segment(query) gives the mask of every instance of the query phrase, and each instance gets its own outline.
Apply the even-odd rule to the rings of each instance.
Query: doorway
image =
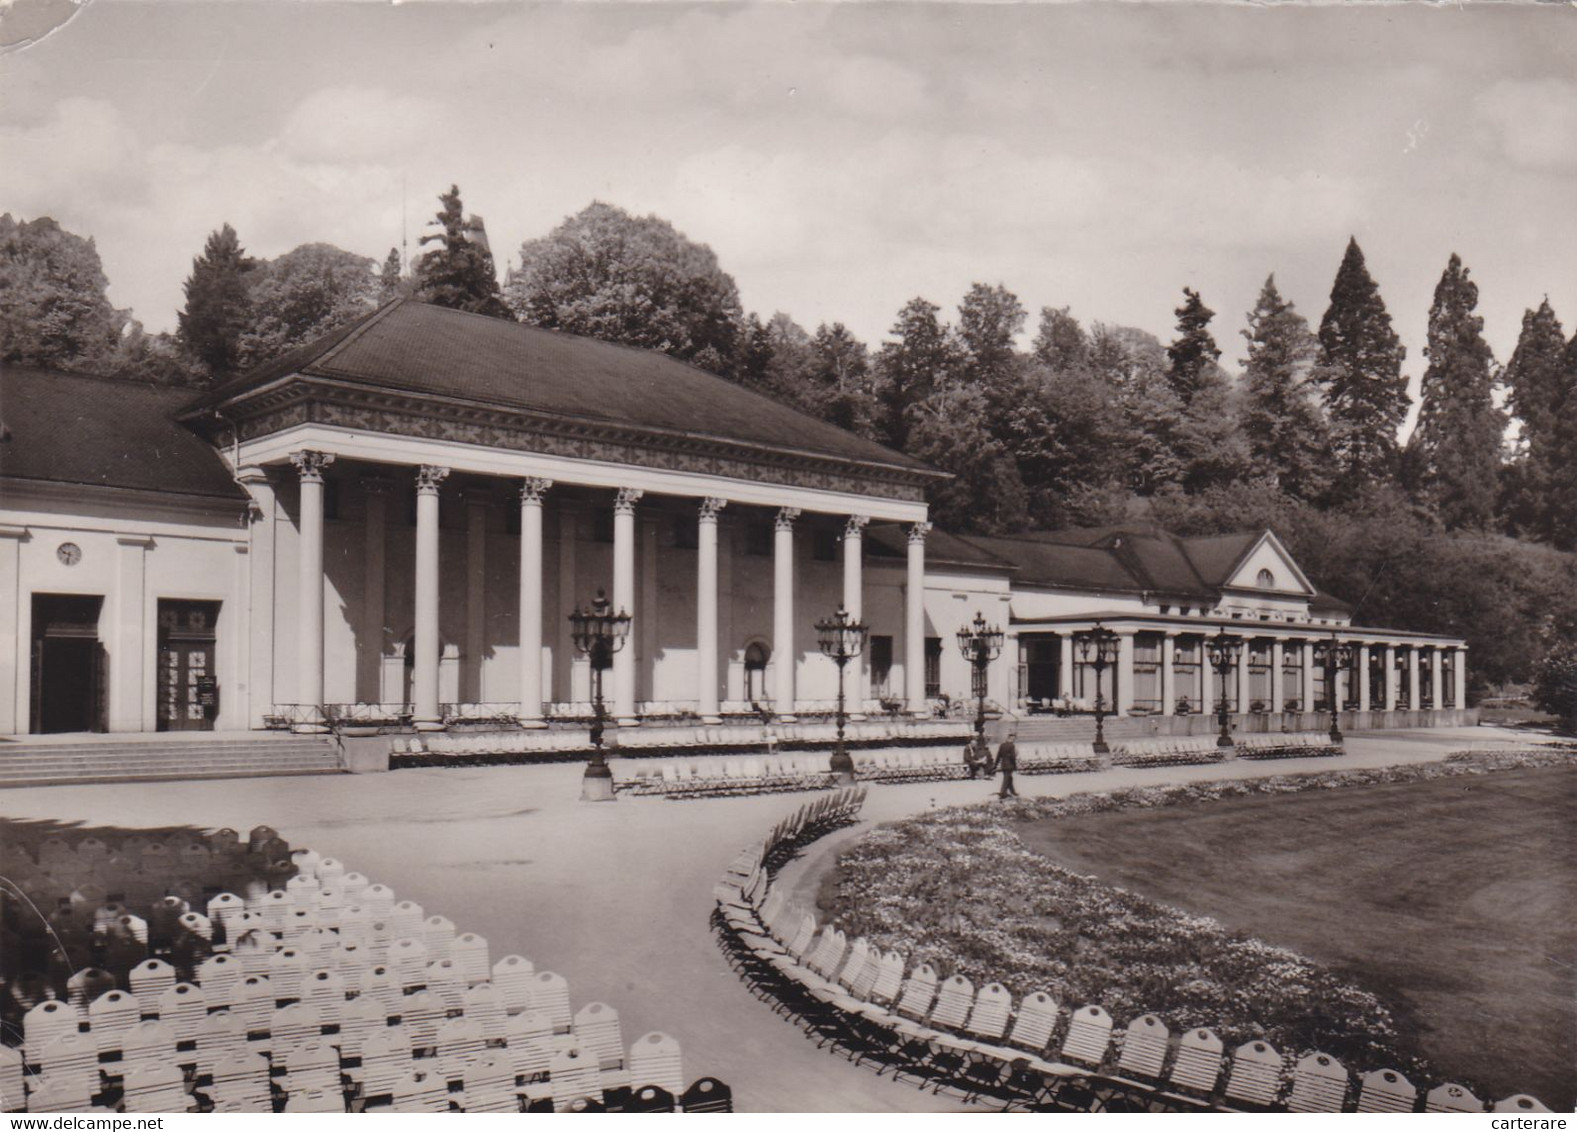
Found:
[[[1060,656],[1060,639],[1055,637],[1031,637],[1023,638],[1025,653],[1025,698],[1032,704],[1048,703],[1059,698]]]
[[[107,659],[97,632],[103,596],[33,594],[32,602],[31,733],[104,732],[107,728]]]
[[[750,642],[745,651],[744,663],[746,679],[746,700],[754,705],[766,704],[769,699],[766,686],[766,670],[770,655],[769,649],[762,642]]]
[[[162,731],[213,731],[219,706],[219,689],[215,664],[216,627],[220,609],[220,602],[171,600],[161,599],[158,604],[157,730]]]

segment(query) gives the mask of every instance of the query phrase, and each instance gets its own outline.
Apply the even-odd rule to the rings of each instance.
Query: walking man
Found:
[[[1017,755],[1015,739],[1017,730],[1010,730],[1007,737],[998,748],[996,760],[996,767],[1002,774],[1000,797],[1005,799],[1010,796],[1017,797],[1013,778],[1017,763]]]

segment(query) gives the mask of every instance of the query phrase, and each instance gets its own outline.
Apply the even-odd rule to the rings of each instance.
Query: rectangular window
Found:
[[[869,639],[869,658],[871,678],[872,694],[880,699],[890,694],[891,672],[893,661],[893,638],[889,635],[875,635]]]
[[[942,640],[938,637],[926,637],[925,642],[924,664],[925,680],[925,697],[938,697],[941,693],[941,674]]]

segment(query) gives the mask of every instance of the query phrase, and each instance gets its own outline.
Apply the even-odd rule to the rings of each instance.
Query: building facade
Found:
[[[656,719],[788,718],[830,710],[838,693],[837,667],[817,650],[815,623],[841,606],[870,625],[868,649],[846,677],[854,711],[913,717],[962,710],[972,679],[955,634],[978,613],[1008,631],[1007,647],[988,672],[987,697],[1006,712],[1086,710],[1098,689],[1075,644],[1096,623],[1119,633],[1122,652],[1100,691],[1103,707],[1137,715],[1197,712],[1221,696],[1198,662],[1203,637],[1226,629],[1251,641],[1225,691],[1234,710],[1314,710],[1325,687],[1310,652],[1333,631],[1366,651],[1336,695],[1355,705],[1464,706],[1463,642],[1352,627],[1346,609],[1313,589],[1270,532],[1207,544],[1150,531],[1067,532],[1010,539],[965,538],[929,528],[924,492],[939,472],[665,356],[402,301],[192,402],[191,392],[28,370],[6,372],[0,473],[0,732],[324,729],[338,723],[539,727],[587,713],[593,673],[570,639],[569,613],[603,591],[634,625],[604,681],[610,713],[625,726]]]

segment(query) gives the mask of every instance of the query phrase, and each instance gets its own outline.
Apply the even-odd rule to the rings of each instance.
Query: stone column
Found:
[[[719,513],[726,505],[726,498],[709,497],[702,500],[699,508],[697,548],[697,672],[698,710],[705,724],[718,724],[722,722],[720,714],[718,634],[719,591],[718,574]]]
[[[1282,714],[1285,709],[1285,681],[1283,667],[1285,658],[1283,641],[1278,638],[1272,640],[1271,649],[1270,710],[1272,714]]]
[[[1067,698],[1074,696],[1074,658],[1073,633],[1064,630],[1059,636],[1058,696]]]
[[[366,477],[361,482],[365,503],[362,564],[363,586],[361,617],[358,629],[358,659],[357,686],[359,699],[365,689],[370,698],[381,701],[383,697],[381,669],[385,647],[386,599],[385,574],[388,480],[380,477]]]
[[[302,449],[289,455],[298,472],[300,488],[299,506],[297,700],[306,713],[299,727],[304,730],[321,731],[326,729],[322,713],[324,694],[324,582],[323,577],[324,505],[323,468],[333,463],[334,454]]]
[[[612,603],[614,613],[627,612],[633,617],[637,615],[635,565],[636,536],[635,507],[645,492],[632,488],[619,488],[616,495],[614,511],[614,573]],[[620,726],[635,726],[639,722],[636,713],[636,663],[638,623],[632,621],[630,638],[622,648],[614,654],[611,671],[612,681],[613,714]]]
[[[552,485],[551,479],[528,477],[523,481],[520,491],[520,565],[518,599],[519,619],[519,709],[517,717],[522,728],[544,728],[542,659],[543,653],[543,498]]]
[[[25,687],[28,670],[26,663],[18,663],[21,648],[22,594],[20,583],[20,544],[31,536],[25,526],[0,525],[0,735],[27,733],[30,725],[29,698]]]
[[[274,489],[266,471],[259,466],[246,466],[237,471],[237,479],[252,498],[248,510],[249,534],[249,587],[244,599],[250,603],[249,638],[246,642],[249,678],[246,725],[254,729],[263,727],[267,716],[275,714],[276,670],[293,662],[276,654],[276,546],[278,505]]]
[[[1177,634],[1174,630],[1163,633],[1161,652],[1161,686],[1162,714],[1169,717],[1174,714],[1177,697],[1175,683],[1175,646]]]
[[[1310,713],[1314,712],[1315,693],[1314,642],[1305,640],[1302,644],[1302,679],[1301,708],[1303,713]]]
[[[799,508],[782,508],[777,513],[774,525],[774,609],[772,655],[774,671],[774,707],[780,720],[791,723],[795,718],[795,673],[796,655],[794,639],[794,543],[793,524],[801,513]]]
[[[1421,708],[1420,685],[1420,651],[1417,645],[1409,645],[1408,650],[1408,668],[1409,710],[1417,711]]]
[[[1366,643],[1360,646],[1357,652],[1358,678],[1358,711],[1368,713],[1371,709],[1372,690],[1371,685],[1371,663],[1370,646]]]
[[[421,731],[442,730],[444,726],[441,715],[439,670],[440,654],[439,605],[440,597],[439,575],[440,563],[439,495],[441,485],[450,473],[448,468],[422,464],[417,471],[414,648],[412,692],[414,726]]]
[[[1118,641],[1118,656],[1114,674],[1114,685],[1112,699],[1115,717],[1131,715],[1134,705],[1135,629],[1116,630]]]
[[[925,539],[932,526],[928,521],[910,525],[908,532],[907,572],[905,598],[905,661],[907,709],[914,716],[925,716],[928,711],[925,690],[925,646],[924,573]]]
[[[865,516],[854,515],[847,518],[843,535],[843,606],[853,621],[863,620],[863,531],[870,520]],[[865,706],[869,696],[869,667],[867,649],[849,665],[847,696],[850,708],[850,717],[857,720],[865,718]]]
[[[1454,658],[1455,662],[1453,667],[1454,687],[1454,701],[1453,706],[1460,711],[1466,709],[1466,662],[1467,652],[1466,648],[1458,646],[1454,651]]]
[[[1248,714],[1252,700],[1251,689],[1251,673],[1250,654],[1254,639],[1245,637],[1238,655],[1236,675],[1236,708],[1238,714]]]
[[[149,536],[128,534],[117,537],[118,553],[113,609],[114,623],[109,670],[108,725],[111,732],[136,732],[144,730],[152,721],[145,717],[144,688],[147,665],[146,600],[147,552],[153,548],[153,540]],[[321,627],[318,632],[320,699],[321,695]],[[321,578],[319,574],[318,583],[321,598]]]
[[[1396,664],[1396,646],[1388,644],[1384,646],[1384,655],[1383,696],[1382,703],[1385,711],[1395,711],[1397,707],[1398,696]]]
[[[1431,685],[1431,702],[1433,710],[1439,710],[1443,708],[1443,650],[1435,646],[1431,651],[1430,673]]]
[[[468,490],[465,494],[467,530],[465,651],[461,659],[460,679],[456,702],[481,703],[487,698],[483,688],[482,670],[486,635],[486,555],[488,498],[484,491]]]
[[[564,658],[559,665],[565,673],[565,683],[559,697],[570,704],[589,705],[591,698],[591,682],[589,658],[580,654],[573,644],[569,615],[590,600],[593,594],[582,591],[578,566],[579,512],[572,503],[557,508],[559,519],[559,552],[558,575],[559,611],[556,620],[557,654]]]

